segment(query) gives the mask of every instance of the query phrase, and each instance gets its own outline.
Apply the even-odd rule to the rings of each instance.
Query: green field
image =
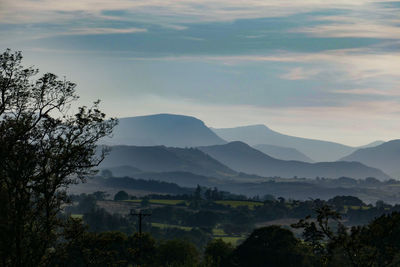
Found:
[[[344,205],[344,210],[346,213],[349,209],[354,210],[359,210],[360,208],[360,206],[350,206]],[[362,208],[361,206],[362,210],[367,210],[371,208],[367,206],[362,206]]]
[[[139,199],[131,199],[129,200],[123,200],[127,202],[139,203],[143,200]]]
[[[149,202],[151,204],[168,205],[174,205],[183,204],[187,205],[187,202],[184,200],[180,200],[162,199],[150,199]],[[143,200],[141,199],[135,199],[131,200],[125,200],[128,202],[140,203]]]
[[[223,230],[223,229],[218,228],[214,228],[212,232],[213,233],[213,237],[217,239],[221,239],[225,242],[230,243],[234,246],[238,246],[240,242],[246,238],[246,236],[228,236]],[[189,231],[193,229],[193,227],[184,226],[167,224],[159,223],[151,223],[152,226],[164,229],[165,228],[177,228],[185,231]]]
[[[246,206],[251,209],[254,209],[254,207],[259,206],[261,206],[265,204],[261,202],[245,201],[225,200],[217,200],[219,201],[215,201],[215,203],[223,205],[230,206],[234,208],[236,208],[240,206]]]
[[[226,236],[226,234],[223,229],[217,228],[213,228],[212,232],[214,236]]]
[[[263,205],[263,202],[246,201],[232,200],[219,200],[214,202],[221,205],[230,206],[234,208],[236,208],[240,206],[246,206],[250,209],[254,209],[254,207]],[[189,205],[189,201],[185,200],[181,200],[161,199],[150,199],[149,202],[150,204],[167,205],[173,205],[171,206],[179,205],[183,205],[187,206]],[[143,200],[141,199],[135,199],[131,200],[125,200],[128,202],[139,203]]]
[[[177,228],[185,231],[189,231],[192,230],[192,227],[176,225],[167,224],[159,223],[152,223],[150,224],[154,227],[163,228],[161,229],[168,228]]]
[[[244,236],[234,237],[230,236],[226,236],[224,237],[217,237],[219,238],[223,240],[223,241],[227,243],[231,243],[234,247],[235,246],[239,245],[242,240],[246,238]]]

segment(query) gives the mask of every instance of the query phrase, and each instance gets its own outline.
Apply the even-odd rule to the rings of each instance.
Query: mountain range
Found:
[[[195,148],[177,148],[161,146],[113,146],[99,167],[105,169],[122,166],[126,170],[131,167],[130,171],[134,171],[138,169],[144,172],[174,172],[178,171],[185,172],[190,172],[195,174],[213,177],[227,177],[236,175],[236,172],[221,163],[205,153]]]
[[[384,160],[385,151],[397,144],[396,142],[383,143],[379,141],[366,145],[359,149],[332,142],[301,138],[282,134],[274,131],[263,125],[257,125],[223,129],[210,129],[200,120],[194,117],[169,114],[158,114],[154,115],[125,118],[121,118],[112,138],[105,140],[104,144],[113,146],[111,153],[101,164],[101,168],[111,168],[117,175],[127,175],[131,176],[146,173],[153,175],[157,173],[180,173],[178,177],[183,177],[182,173],[189,173],[206,177],[223,178],[251,175],[262,176],[277,176],[290,178],[294,176],[312,178],[319,176],[333,178],[343,176],[356,178],[375,177],[381,179],[390,179],[389,174],[395,174],[400,173],[396,165],[398,156],[395,150],[386,156],[393,160]],[[366,154],[382,154],[382,160],[371,160],[371,156],[362,156]],[[237,140],[245,141],[227,143],[225,140]],[[202,179],[196,176],[195,180]],[[376,168],[383,169],[385,173]],[[340,159],[339,163],[334,161]]]
[[[227,143],[223,139],[218,136],[212,131],[200,120],[193,117],[187,116],[168,114],[155,114],[157,115],[142,116],[119,119],[119,124],[115,127],[112,138],[103,139],[103,144],[112,145],[125,145],[148,146],[152,146],[163,145],[171,147],[192,147],[208,145],[221,144]]]
[[[104,169],[108,168],[115,169],[119,167],[126,171],[130,171],[134,177],[145,178],[138,173],[182,172],[191,173],[207,177],[230,179],[244,177],[248,174],[269,177],[273,177],[277,176],[285,178],[300,177],[313,178],[317,177],[336,178],[343,176],[362,179],[368,177],[373,177],[382,180],[391,178],[380,170],[368,167],[358,162],[333,162],[309,163],[298,161],[286,161],[273,158],[257,150],[242,142],[233,142],[223,145],[206,146],[197,148],[176,148],[161,146],[150,146],[146,147],[134,146],[112,146],[109,154],[101,164],[100,167]],[[119,175],[123,174],[120,168]]]
[[[395,177],[400,177],[400,140],[393,140],[379,145],[374,147],[364,148],[358,150],[347,156],[342,158],[341,160],[346,161],[357,161],[372,167],[379,168],[389,174]]]
[[[230,142],[235,141],[241,141],[251,145],[267,144],[288,147],[296,149],[304,154],[315,162],[326,161],[335,161],[351,153],[356,150],[356,148],[333,142],[317,140],[285,135],[272,130],[264,125],[251,125],[249,126],[245,126],[232,128],[212,129],[215,133],[225,140]]]
[[[268,155],[277,159],[288,160],[293,160],[307,162],[312,162],[314,161],[299,151],[293,148],[279,146],[264,144],[254,145],[253,147],[258,150]]]
[[[344,176],[360,179],[370,177],[374,177],[381,180],[392,178],[378,169],[369,167],[359,162],[329,162],[309,163],[298,161],[288,161],[276,159],[265,154],[257,150],[242,142],[237,141],[226,144],[202,147],[198,148],[225,165],[236,171],[268,177],[281,176],[279,177],[290,178],[296,176],[310,178],[320,177],[331,178],[338,178]]]

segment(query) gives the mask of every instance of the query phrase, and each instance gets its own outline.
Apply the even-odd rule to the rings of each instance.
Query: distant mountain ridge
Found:
[[[289,160],[298,160],[307,162],[330,161],[335,161],[354,152],[357,148],[347,146],[332,142],[297,137],[281,134],[270,129],[263,125],[256,125],[224,129],[211,129],[206,126],[204,122],[194,117],[182,115],[170,114],[153,114],[155,115],[138,116],[119,119],[119,125],[116,126],[112,138],[104,138],[101,143],[107,145],[157,146],[162,145],[169,147],[193,147],[226,144],[229,141],[243,141],[253,146],[258,145],[267,145],[263,148],[257,147],[265,153],[280,159]],[[362,147],[369,147],[381,144],[383,141],[377,141]]]
[[[393,141],[386,142],[378,146],[359,149],[351,154],[347,156],[340,159],[340,160],[345,161],[357,161],[372,167],[379,168],[391,175],[395,176],[400,177],[400,140],[391,140]]]
[[[386,142],[381,140],[380,140],[376,140],[378,141],[375,141],[365,145],[357,147],[357,149],[365,148],[369,148],[378,146]]]
[[[154,114],[156,115],[141,116],[125,118],[120,118],[119,123],[116,127],[111,138],[104,139],[103,142],[108,145],[124,145],[147,146],[151,146],[164,145],[170,147],[192,147],[227,143],[212,131],[200,120],[196,118],[188,116],[169,114]]]
[[[236,127],[234,128],[212,129],[215,133],[228,142],[237,141],[241,141],[251,145],[267,144],[288,147],[296,149],[303,153],[314,161],[316,162],[327,161],[334,161],[353,152],[356,148],[333,142],[303,138],[282,134],[272,130],[264,125],[252,125],[248,126]]]
[[[292,148],[279,146],[264,144],[254,145],[253,147],[258,150],[274,158],[284,160],[291,160],[307,162],[312,162],[314,161],[296,149]]]
[[[236,172],[216,160],[198,149],[194,148],[176,148],[161,146],[112,146],[110,152],[99,166],[102,169],[111,169],[122,166],[126,171],[133,170],[132,175],[136,169],[138,169],[144,172],[174,172],[178,171],[183,172],[189,172],[200,175],[214,177],[228,177],[236,174]]]
[[[257,150],[242,142],[237,141],[226,144],[202,147],[198,148],[220,162],[236,171],[269,177],[278,176],[286,178],[290,178],[296,176],[300,177],[313,178],[317,177],[336,178],[344,176],[359,179],[363,179],[367,177],[374,177],[381,180],[390,179],[391,177],[381,171],[381,170],[369,167],[357,162],[330,162],[308,163],[297,161],[286,161],[273,158]]]

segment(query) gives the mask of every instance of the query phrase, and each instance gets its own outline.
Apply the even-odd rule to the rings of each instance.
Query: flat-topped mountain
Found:
[[[213,129],[213,131],[226,141],[241,141],[253,146],[253,145],[266,144],[287,147],[296,149],[304,154],[316,162],[327,161],[335,161],[353,152],[355,148],[337,143],[326,141],[317,140],[291,136],[276,132],[264,125],[253,125],[247,126],[233,128]]]
[[[312,162],[314,161],[296,149],[292,148],[279,146],[264,144],[254,145],[253,147],[258,150],[268,155],[277,159],[286,160],[293,160],[307,162]]]
[[[162,146],[112,146],[110,152],[101,164],[100,168],[104,169],[122,166],[126,169],[129,166],[136,168],[144,172],[174,172],[178,171],[185,172],[190,172],[195,174],[213,177],[228,177],[236,174],[236,172],[216,160],[198,149],[194,148],[174,148]]]
[[[400,177],[400,140],[391,140],[393,141],[386,142],[378,146],[359,149],[351,154],[341,159],[343,161],[355,161],[360,162],[369,166],[381,169],[387,173],[396,177]]]
[[[168,114],[158,114],[153,115],[123,118],[119,119],[119,124],[115,129],[112,138],[103,139],[105,144],[112,145],[125,145],[148,146],[152,146],[163,145],[171,147],[192,147],[209,145],[222,144],[226,143],[226,142],[209,129],[202,121],[196,118],[188,116]]]
[[[260,151],[255,149],[244,143],[236,141],[227,144],[202,147],[198,148],[215,159],[236,171],[270,177],[277,176],[288,178],[296,176],[300,177],[313,178],[317,177],[336,178],[344,176],[360,179],[368,177],[374,177],[381,180],[392,178],[380,170],[369,167],[357,162],[329,162],[309,163],[297,161],[288,161],[276,159],[265,154]]]

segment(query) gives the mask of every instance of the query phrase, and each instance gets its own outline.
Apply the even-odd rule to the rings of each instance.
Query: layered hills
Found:
[[[200,147],[199,149],[208,154],[223,164],[239,172],[243,172],[262,176],[271,177],[278,176],[288,178],[296,176],[300,177],[313,178],[317,177],[336,178],[344,176],[360,179],[368,177],[374,177],[381,180],[390,179],[390,176],[378,169],[372,168],[358,162],[329,162],[309,163],[298,161],[290,161],[280,160],[269,156],[257,150],[242,142],[237,141],[223,145],[219,145]]]
[[[126,166],[134,167],[129,170],[134,170],[138,169],[144,172],[174,172],[178,171],[185,172],[189,172],[200,175],[215,177],[227,177],[236,175],[236,172],[224,165],[207,154],[196,148],[176,148],[161,146],[112,146],[110,152],[99,167],[104,169],[122,166],[125,170],[130,168]]]
[[[400,140],[391,140],[393,141],[386,142],[377,146],[359,149],[351,154],[341,159],[343,161],[355,161],[360,162],[369,166],[381,169],[387,173],[396,177],[400,177]]]
[[[316,162],[323,161],[335,161],[355,151],[355,148],[337,143],[333,142],[310,139],[298,137],[282,134],[271,129],[264,125],[250,125],[252,126],[247,126],[231,128],[213,129],[213,131],[226,141],[241,141],[251,145],[267,144],[293,148],[303,153],[314,161]]]
[[[296,149],[292,148],[279,146],[264,144],[254,145],[253,147],[258,150],[268,155],[277,159],[288,160],[293,160],[307,162],[312,162],[314,161]]]

